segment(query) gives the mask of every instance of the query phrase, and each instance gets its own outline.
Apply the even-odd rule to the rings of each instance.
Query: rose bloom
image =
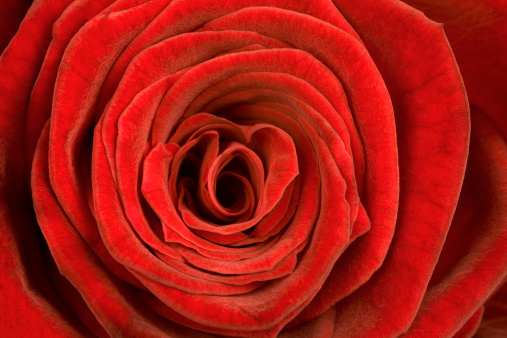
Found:
[[[45,0],[26,1],[4,0],[0,5],[0,267],[0,336],[5,337],[121,337],[198,337],[221,336],[260,337],[507,337],[507,3],[502,0],[185,0]]]

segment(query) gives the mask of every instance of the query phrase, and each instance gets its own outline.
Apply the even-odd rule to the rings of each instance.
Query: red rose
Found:
[[[499,1],[461,1],[325,0],[310,1],[132,0],[35,0],[0,59],[0,107],[2,290],[1,332],[3,336],[204,336],[208,333],[229,336],[310,336],[323,337],[460,336],[506,334],[505,314],[507,262],[507,84],[507,7]],[[11,19],[1,26],[2,38],[8,42],[18,16],[3,15]]]

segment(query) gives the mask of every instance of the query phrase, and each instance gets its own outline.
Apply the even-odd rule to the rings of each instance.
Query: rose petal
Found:
[[[505,228],[507,217],[501,210],[507,210],[507,199],[505,195],[507,188],[507,146],[489,119],[474,107],[472,111],[472,129],[469,160],[462,192],[452,224],[438,262],[425,294],[419,311],[408,333],[416,336],[419,332],[435,332],[453,335],[468,318],[470,314],[476,311],[507,276],[507,272],[504,268],[507,264],[507,256],[505,252],[507,245],[507,232]],[[434,313],[447,313],[436,322],[432,318]]]
[[[503,139],[507,140],[507,120],[504,115],[507,110],[507,100],[506,96],[507,88],[505,77],[507,70],[507,26],[505,1],[499,0],[489,0],[485,1],[469,0],[464,1],[444,0],[436,2],[425,0],[408,0],[407,3],[423,11],[425,15],[435,21],[444,23],[444,29],[462,74],[470,103],[478,108],[492,118]]]
[[[418,12],[400,3],[392,1],[378,2],[366,0],[334,2],[337,7],[361,36],[382,75],[391,94],[396,118],[400,163],[400,207],[395,235],[389,249],[389,253],[381,268],[364,286],[338,304],[337,326],[342,329],[336,333],[350,336],[362,336],[370,334],[393,335],[403,332],[408,328],[418,309],[447,232],[459,194],[466,161],[469,123],[466,96],[456,64],[441,28]],[[346,250],[352,255],[356,265],[364,259],[362,252],[373,257],[373,252],[353,250]],[[372,218],[372,230],[360,238],[372,242],[368,247],[376,248],[374,221]],[[339,277],[339,269],[329,280]]]

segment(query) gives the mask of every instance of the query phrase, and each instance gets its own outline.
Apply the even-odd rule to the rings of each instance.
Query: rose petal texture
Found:
[[[0,332],[2,336],[135,336],[390,337],[400,336],[485,337],[506,334],[507,218],[507,109],[505,77],[507,65],[507,7],[500,1],[355,0],[313,1],[253,0],[222,1],[158,0],[36,0],[26,13],[27,4],[8,2],[2,5],[1,41],[0,74],[1,293]]]

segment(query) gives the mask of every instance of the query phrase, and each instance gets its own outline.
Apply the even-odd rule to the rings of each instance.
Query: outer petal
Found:
[[[16,32],[18,28],[21,21],[25,15],[27,10],[31,3],[31,0],[5,0],[0,3],[0,55]]]
[[[34,217],[25,211],[31,209],[29,190],[22,180],[25,168],[19,146],[23,141],[25,114],[31,89],[51,38],[51,27],[70,1],[54,1],[51,8],[42,15],[37,12],[42,1],[38,1],[28,12],[15,37],[0,58],[0,130],[0,246],[0,263],[2,270],[0,277],[2,307],[7,310],[0,317],[0,335],[5,336],[14,332],[19,336],[32,336],[34,330],[55,337],[73,335],[79,336],[78,332],[87,333],[87,329],[66,310],[59,297],[53,292],[48,280],[40,250],[45,250],[41,244]]]
[[[405,2],[421,10],[431,19],[444,23],[444,29],[455,55],[462,74],[471,106],[478,111],[477,116],[471,125],[476,135],[482,134],[483,139],[477,139],[474,144],[488,142],[485,146],[489,152],[497,148],[496,159],[490,159],[490,169],[486,175],[486,162],[480,174],[477,160],[471,159],[467,180],[482,185],[482,190],[489,195],[488,200],[494,199],[498,202],[507,191],[500,189],[501,181],[498,176],[505,167],[502,163],[500,140],[493,141],[492,138],[500,137],[507,141],[507,83],[505,79],[507,72],[507,2],[499,0],[467,0],[463,1],[449,0],[436,1],[420,0],[405,0]],[[507,325],[505,308],[507,308],[507,300],[500,291],[496,297],[487,303],[485,313],[485,322],[481,327],[480,336],[500,334],[501,327]],[[502,235],[500,230],[506,226],[505,214],[498,209],[486,210],[494,205],[485,205],[482,200],[475,197],[472,209],[479,213],[481,207],[483,213],[497,213],[497,220],[493,222],[490,217],[485,217],[465,227],[470,230],[481,229],[481,235],[473,247],[479,250],[478,244],[481,238],[485,238],[487,232],[491,235],[496,231],[499,240]],[[446,244],[447,249],[438,265],[451,266],[448,255],[453,244]],[[507,264],[497,266],[498,274],[493,285],[498,283],[507,269]],[[493,259],[495,263],[503,261],[494,258],[494,249],[484,253],[483,260]],[[493,289],[483,290],[484,294],[475,300],[475,307],[484,300],[483,297],[491,293]],[[474,269],[475,273],[470,273],[469,277],[472,281],[476,278],[482,278],[483,273]],[[484,182],[483,174],[489,177],[494,174],[498,178],[493,181]],[[499,249],[507,253],[507,243],[497,243]],[[465,205],[467,199],[472,198],[464,191],[461,203]],[[463,221],[458,219],[453,227],[457,228]],[[458,261],[453,261],[456,265],[454,269],[461,269]],[[477,253],[474,260],[478,263],[480,255]],[[428,300],[435,295],[429,290]],[[483,280],[480,287],[487,285],[488,281]],[[501,171],[493,174],[492,167]],[[482,114],[490,117],[490,123]],[[450,280],[456,277],[451,275],[446,279]],[[462,242],[454,245],[462,246]],[[494,242],[491,237],[488,242]],[[494,127],[490,126],[492,121]]]
[[[507,82],[505,78],[507,71],[507,3],[502,0],[403,0],[407,3],[423,11],[425,15],[435,21],[444,23],[444,29],[457,60],[465,85],[470,102],[491,117],[502,137],[507,140]]]
[[[408,333],[409,337],[428,333],[450,335],[457,332],[507,276],[507,226],[507,194],[507,172],[507,146],[493,126],[490,119],[474,108],[472,118],[472,138],[470,148],[470,155],[464,185],[456,213],[442,252],[417,316]]]
[[[392,98],[398,135],[400,175],[400,201],[397,226],[387,257],[379,271],[362,287],[337,305],[337,310],[335,335],[360,336],[378,335],[387,336],[399,334],[407,330],[417,312],[428,282],[437,260],[452,218],[462,183],[468,148],[469,116],[466,96],[457,67],[441,27],[425,18],[422,14],[396,1],[362,1],[334,1],[337,7],[360,35],[381,73]]]

